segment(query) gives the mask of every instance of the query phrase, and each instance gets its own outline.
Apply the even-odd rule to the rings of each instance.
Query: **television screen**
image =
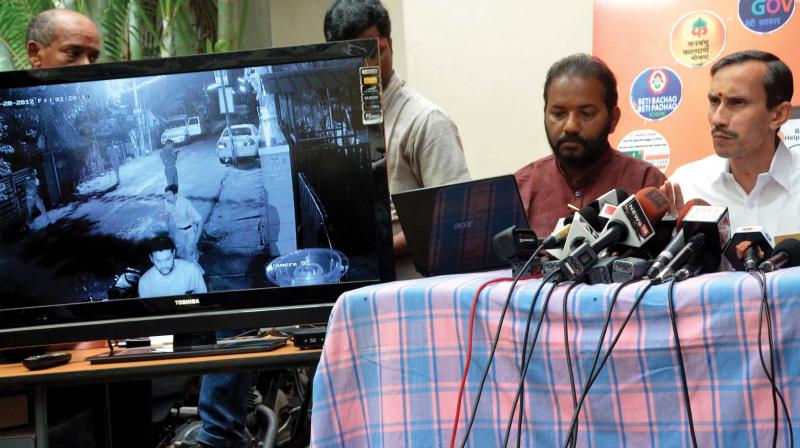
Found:
[[[361,100],[366,87],[359,72],[377,52],[374,40],[70,68],[0,74],[0,262],[0,346],[17,345],[13,336],[30,335],[36,343],[76,338],[74,328],[90,330],[79,339],[157,334],[242,327],[242,310],[260,310],[262,324],[290,324],[303,309],[333,302],[341,291],[393,278],[382,126],[366,119]],[[39,334],[55,327],[63,337]],[[299,310],[288,314],[279,309]]]

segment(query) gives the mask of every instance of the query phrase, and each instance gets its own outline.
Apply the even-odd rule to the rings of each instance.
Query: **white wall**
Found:
[[[444,108],[459,127],[470,172],[474,178],[510,173],[525,164],[550,152],[543,128],[542,86],[547,69],[555,60],[575,52],[591,52],[593,0],[579,0],[571,2],[544,0],[384,0],[391,16],[395,68],[413,88]],[[270,0],[269,11],[273,47],[324,41],[321,25],[330,0]]]

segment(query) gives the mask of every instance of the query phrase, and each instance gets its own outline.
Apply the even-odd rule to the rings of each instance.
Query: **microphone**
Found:
[[[573,248],[585,242],[593,242],[597,237],[597,233],[592,223],[597,221],[597,213],[593,208],[585,207],[575,213],[570,225],[560,229],[555,238],[557,240],[562,233],[566,230],[568,234],[563,239],[563,247],[559,248],[553,247],[548,249],[548,253],[557,259],[561,260],[567,256]]]
[[[705,234],[697,231],[668,263],[652,280],[656,283],[662,283],[668,278],[672,276],[678,268],[682,267],[693,258],[697,256],[701,248],[705,242]]]
[[[675,272],[673,276],[676,282],[683,281],[700,273],[701,267],[700,257],[698,256],[691,260],[683,267]]]
[[[702,267],[705,272],[711,272],[717,270],[722,253],[722,249],[730,238],[730,222],[727,207],[693,205],[683,217],[681,226],[684,236],[691,241],[697,234],[702,234],[701,242],[688,249],[684,247],[654,278],[654,282],[662,282],[673,274],[691,259],[684,253],[680,261],[677,256],[684,250],[697,252],[701,247],[704,253]],[[717,264],[713,266],[711,265],[715,259]]]
[[[677,232],[665,247],[656,257],[653,263],[646,273],[647,277],[652,278],[656,276],[669,262],[675,255],[685,244],[686,239],[682,227],[683,221],[690,210],[695,206],[701,205],[706,206],[710,204],[701,199],[692,199],[684,204],[677,216],[675,223],[675,228]]]
[[[655,187],[648,187],[629,197],[616,208],[604,230],[593,243],[584,243],[574,250],[562,261],[560,268],[565,276],[571,280],[582,279],[588,268],[597,262],[599,253],[615,242],[630,247],[639,248],[656,233],[651,222],[659,221],[668,211],[668,200]]]
[[[765,272],[771,272],[784,266],[791,267],[800,265],[800,241],[793,238],[786,238],[775,246],[772,256],[768,258],[758,266],[758,270]]]
[[[705,272],[713,272],[717,270],[721,261],[721,254],[706,250],[699,253],[683,267],[675,272],[673,276],[677,282],[682,281]]]
[[[608,256],[606,257],[602,257],[593,265],[587,270],[587,283],[592,285],[597,284],[605,284],[612,283],[613,267],[618,258],[617,256]]]
[[[676,221],[676,229],[682,229],[683,221],[686,217],[688,213],[693,207],[698,206],[710,206],[711,204],[702,199],[696,198],[690,200],[686,202],[681,210],[677,216]]]
[[[576,219],[580,220],[582,219],[586,224],[590,225],[592,229],[596,228],[597,222],[597,212],[592,206],[588,206],[581,209],[570,216],[560,219],[551,235],[543,241],[544,247],[546,249],[552,248],[564,243],[567,239],[573,223]]]
[[[653,278],[674,258],[675,254],[685,246],[685,238],[683,229],[680,229],[670,241],[663,251],[660,252],[646,274],[648,278]]]
[[[735,269],[739,271],[749,271],[756,270],[760,261],[771,256],[773,251],[774,241],[772,237],[760,226],[739,227],[725,249],[725,255]]]
[[[613,265],[612,280],[616,283],[620,283],[643,277],[651,263],[647,260],[636,257],[625,257],[616,260]]]
[[[521,272],[523,267],[528,263],[528,267],[525,271],[527,275],[532,275],[536,269],[541,267],[538,259],[527,263],[528,259],[533,255],[533,251],[537,248],[538,239],[534,231],[530,229],[519,229],[514,225],[496,234],[493,238],[493,248],[497,256],[511,264],[512,274],[515,276]]]

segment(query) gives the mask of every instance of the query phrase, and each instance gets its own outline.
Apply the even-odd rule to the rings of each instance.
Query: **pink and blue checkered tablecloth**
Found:
[[[508,275],[507,271],[489,273],[445,276],[385,284],[352,291],[340,297],[330,318],[326,342],[313,385],[312,446],[419,447],[449,446],[459,384],[465,359],[470,308],[476,288],[489,279]],[[675,303],[698,442],[701,447],[741,447],[772,446],[773,417],[771,388],[758,359],[760,292],[756,279],[744,273],[719,273],[691,279],[676,286]],[[651,287],[623,333],[611,359],[592,388],[581,415],[578,447],[672,447],[691,446],[667,304],[666,285]],[[522,446],[562,447],[573,409],[564,345],[563,286],[559,286],[551,300],[527,376]],[[521,346],[528,310],[540,280],[521,281],[514,294],[468,446],[477,447],[500,447],[520,374]],[[800,430],[800,267],[768,274],[779,385],[786,398],[799,440]],[[569,294],[567,319],[570,347],[579,390],[584,383],[615,285],[580,285]],[[460,418],[459,442],[466,424],[510,282],[492,284],[483,291],[477,308],[472,362]],[[640,282],[624,288],[615,307],[611,329],[614,333],[645,283]],[[784,416],[781,411],[778,446],[789,446]],[[547,285],[542,291],[533,319],[539,318]],[[510,443],[516,445],[515,430]]]

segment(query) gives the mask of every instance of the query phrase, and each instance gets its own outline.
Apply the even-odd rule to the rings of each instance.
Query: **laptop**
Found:
[[[426,276],[483,271],[509,267],[509,262],[501,259],[495,254],[492,243],[494,235],[515,224],[520,230],[529,228],[526,216],[515,179],[512,174],[496,177],[414,190],[393,194],[392,199],[408,244],[408,248],[417,271]]]

